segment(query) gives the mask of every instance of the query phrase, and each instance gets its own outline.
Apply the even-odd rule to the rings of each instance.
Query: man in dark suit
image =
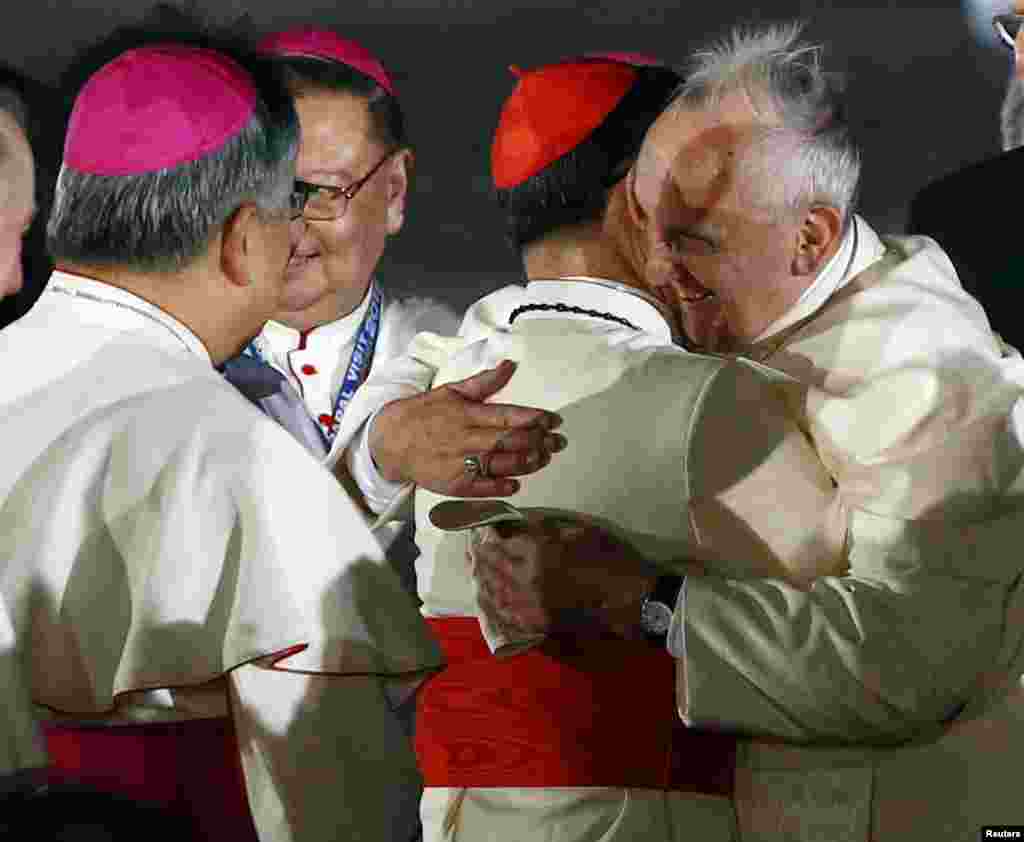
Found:
[[[1017,215],[1012,213],[989,213],[985,211],[1014,185],[1024,183],[1024,22],[1024,0],[1015,0],[1012,13],[997,15],[993,22],[1002,43],[1013,52],[1014,65],[1001,111],[1001,133],[1004,153],[954,172],[928,185],[916,195],[911,204],[908,225],[908,233],[927,235],[937,240],[951,259],[965,289],[981,302],[995,331],[1009,344],[1017,348],[1024,347],[1024,319],[1021,315],[1021,305],[1024,301],[1024,258],[1013,245],[1023,232]]]
[[[907,232],[914,234],[924,234],[937,240],[954,264],[964,288],[982,304],[993,328],[1004,341],[1017,348],[1024,348],[1024,257],[1016,246],[1024,232],[1018,214],[990,211],[993,202],[1006,195],[1012,185],[1024,183],[1024,148],[1018,148],[960,170],[931,183],[917,194],[911,204]]]

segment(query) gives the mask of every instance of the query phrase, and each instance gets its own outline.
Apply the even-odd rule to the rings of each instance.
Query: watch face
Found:
[[[663,603],[649,599],[642,605],[641,618],[641,624],[645,632],[652,635],[667,635],[672,620],[672,609]]]

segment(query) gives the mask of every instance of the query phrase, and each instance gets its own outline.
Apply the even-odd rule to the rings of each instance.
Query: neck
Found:
[[[305,309],[297,311],[280,311],[274,314],[273,320],[300,332],[306,332],[346,317],[358,308],[366,295],[372,280],[368,279],[363,286],[355,289],[345,288],[327,294]]]
[[[585,276],[611,280],[648,292],[627,261],[599,223],[589,223],[559,230],[527,246],[523,255],[526,274],[529,280],[554,279],[569,279],[576,276]]]
[[[212,284],[205,266],[164,273],[140,272],[118,266],[57,263],[58,270],[103,282],[127,291],[155,306],[184,325],[203,343],[214,365],[219,365],[239,352],[250,338],[258,332],[262,322],[252,318],[247,309],[240,309],[238,300],[233,297],[229,286]]]

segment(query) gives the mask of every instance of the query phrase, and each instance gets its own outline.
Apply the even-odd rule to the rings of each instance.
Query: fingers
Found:
[[[478,584],[477,601],[485,614],[498,620],[507,631],[515,630],[533,633],[545,630],[550,624],[539,598],[539,592],[527,581],[519,581],[516,574],[522,562],[484,543],[475,550],[476,568],[474,577]]]
[[[439,493],[454,497],[471,498],[507,497],[516,494],[520,488],[520,483],[516,480],[502,477],[474,478],[467,475],[463,475],[442,486],[438,485],[431,488]]]
[[[493,443],[485,449],[491,453],[504,452],[518,452],[536,450],[542,450],[548,453],[554,453],[563,450],[567,444],[567,440],[562,434],[549,432],[542,426],[535,425],[509,430],[498,433],[491,430],[481,431],[479,445],[484,446],[487,437],[493,437]]]
[[[505,404],[483,403],[508,383],[515,371],[516,362],[504,359],[497,367],[483,371],[461,381],[451,383],[441,388],[451,390],[471,403],[466,408],[467,415],[476,427],[502,427],[509,428],[540,424],[549,430],[557,427],[562,422],[557,414],[534,408]]]
[[[511,360],[504,360],[494,368],[485,370],[463,380],[449,384],[450,388],[469,400],[481,402],[498,391],[508,383],[515,371],[516,363]]]
[[[539,409],[519,406],[511,404],[489,403],[468,403],[465,408],[466,416],[469,422],[474,426],[481,428],[509,429],[527,427],[536,425],[548,430],[556,429],[562,422],[561,417],[554,413]]]

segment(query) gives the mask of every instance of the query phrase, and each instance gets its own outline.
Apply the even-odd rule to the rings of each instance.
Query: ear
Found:
[[[397,153],[390,166],[386,183],[387,197],[387,207],[386,228],[389,235],[397,234],[403,226],[406,200],[414,161],[413,151],[409,149],[404,149]]]
[[[237,209],[223,225],[220,237],[220,266],[223,273],[231,283],[237,286],[249,286],[254,278],[249,266],[255,249],[255,238],[258,233],[258,221],[256,207],[248,202]]]
[[[644,246],[644,230],[635,223],[636,215],[629,207],[630,200],[629,193],[628,178],[623,177],[608,192],[607,202],[602,222],[602,230],[606,243],[614,246],[623,265],[620,271],[625,272],[632,281],[642,282],[644,277],[644,268],[646,261],[646,250]]]
[[[623,188],[629,220],[637,229],[643,229],[646,224],[646,214],[639,202],[636,195],[636,163],[630,169],[626,176],[622,181]]]
[[[803,276],[816,275],[838,248],[842,232],[842,215],[837,208],[818,204],[808,209],[804,215],[796,236],[796,246],[791,268],[794,275]]]
[[[616,220],[621,227],[621,235],[629,259],[642,278],[646,264],[649,258],[649,250],[647,241],[649,217],[638,199],[636,191],[637,171],[635,162],[623,179],[613,188],[614,192],[610,197],[610,208],[613,202],[618,212]]]

